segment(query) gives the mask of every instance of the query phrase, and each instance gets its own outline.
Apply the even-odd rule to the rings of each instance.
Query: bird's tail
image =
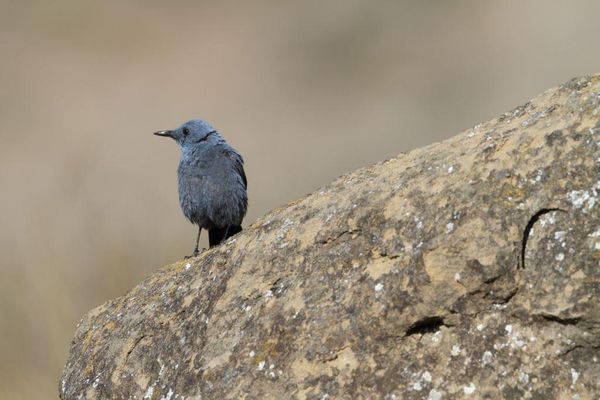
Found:
[[[232,225],[222,228],[214,228],[209,230],[209,248],[217,245],[228,238],[242,231],[241,225]]]

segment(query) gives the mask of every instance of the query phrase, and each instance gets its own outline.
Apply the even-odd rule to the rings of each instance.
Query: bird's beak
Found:
[[[171,130],[162,130],[164,131],[160,131],[154,132],[154,135],[168,137],[174,138],[173,133]]]

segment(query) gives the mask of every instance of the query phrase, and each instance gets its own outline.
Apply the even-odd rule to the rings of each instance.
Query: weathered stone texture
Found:
[[[77,329],[60,387],[61,399],[338,399],[581,398],[599,398],[600,381],[600,75],[576,79],[548,91],[523,106],[450,139],[350,173],[301,200],[271,212],[224,245],[208,251],[189,263],[179,262],[153,274],[127,294],[88,313]]]

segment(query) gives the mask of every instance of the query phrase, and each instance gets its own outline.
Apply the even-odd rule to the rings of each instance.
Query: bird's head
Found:
[[[159,131],[154,133],[155,135],[174,138],[173,139],[177,142],[181,148],[185,148],[197,146],[203,143],[211,143],[218,139],[220,136],[216,129],[214,128],[207,122],[199,119],[191,120],[183,124],[178,129]]]

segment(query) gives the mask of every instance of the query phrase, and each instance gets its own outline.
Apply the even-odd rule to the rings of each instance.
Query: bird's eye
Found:
[[[184,129],[183,127],[183,133],[184,135],[188,135],[190,131],[189,132],[189,128],[185,127]]]

